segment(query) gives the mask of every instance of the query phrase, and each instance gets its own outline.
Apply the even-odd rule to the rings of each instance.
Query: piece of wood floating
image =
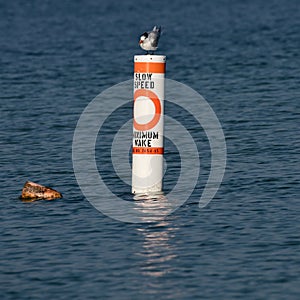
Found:
[[[55,190],[45,186],[29,181],[27,181],[24,186],[22,190],[22,194],[20,198],[23,200],[30,200],[28,201],[37,200],[43,200],[41,199],[47,200],[51,200],[59,198],[62,198],[62,194]]]

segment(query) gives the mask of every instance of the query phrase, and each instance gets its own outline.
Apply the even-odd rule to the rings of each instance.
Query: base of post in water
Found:
[[[164,192],[162,191],[158,191],[154,192],[140,193],[135,193],[133,197],[134,200],[162,200],[160,199],[165,198]]]

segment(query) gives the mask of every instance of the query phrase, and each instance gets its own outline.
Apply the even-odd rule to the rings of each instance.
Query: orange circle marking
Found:
[[[161,113],[161,104],[159,99],[155,93],[149,90],[140,89],[135,91],[134,96],[134,102],[135,102],[137,98],[143,96],[149,98],[153,103],[155,107],[155,112],[154,116],[149,122],[145,124],[142,124],[138,123],[134,118],[134,128],[137,130],[141,131],[145,131],[153,128],[159,122]]]

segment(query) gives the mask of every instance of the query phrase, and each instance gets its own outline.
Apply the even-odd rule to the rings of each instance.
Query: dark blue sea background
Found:
[[[83,0],[50,1],[0,0],[0,88],[1,108],[0,157],[1,161],[0,282],[0,299],[264,299],[299,299],[300,295],[300,140],[299,136],[300,120],[300,2],[296,0],[244,1],[231,0],[199,1],[133,1]],[[93,207],[83,194],[75,178],[72,161],[72,141],[75,128],[81,114],[92,99],[107,88],[133,77],[133,55],[144,53],[138,46],[139,35],[150,28],[159,24],[164,28],[157,53],[167,55],[167,77],[190,86],[204,97],[214,110],[223,128],[227,146],[227,164],[224,179],[214,199],[205,208],[199,209],[198,202],[206,182],[210,166],[210,155],[208,141],[201,146],[201,171],[195,192],[181,207],[161,221],[149,223],[124,223],[108,217]],[[63,193],[63,198],[51,201],[22,202],[19,198],[23,186],[27,179],[52,187]],[[180,157],[176,151],[167,158],[174,171],[166,173],[167,190],[176,184],[180,170]],[[119,118],[125,123],[132,115],[129,107]],[[125,190],[121,192],[127,202],[131,190]],[[118,178],[111,176],[110,186],[119,183]],[[105,174],[110,174],[115,171],[108,167]],[[202,129],[193,127],[194,131],[201,133]]]

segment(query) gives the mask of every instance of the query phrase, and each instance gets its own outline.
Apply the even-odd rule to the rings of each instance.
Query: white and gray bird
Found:
[[[153,53],[153,52],[157,50],[158,46],[158,42],[160,37],[161,31],[161,27],[153,26],[155,27],[151,30],[153,31],[144,32],[140,37],[139,44],[141,48],[149,53],[149,51]]]

